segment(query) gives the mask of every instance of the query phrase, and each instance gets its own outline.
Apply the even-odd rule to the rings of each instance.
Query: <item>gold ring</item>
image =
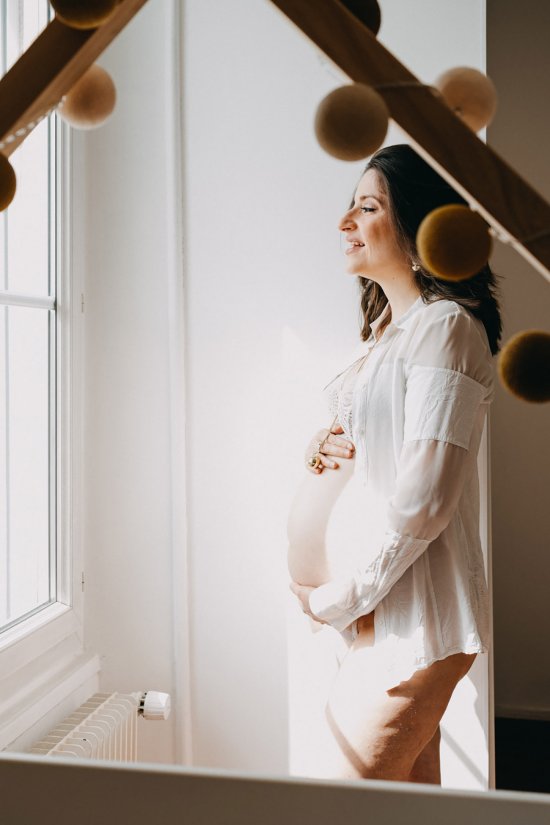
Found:
[[[308,459],[308,466],[313,469],[317,469],[321,464],[322,463],[320,454],[318,452],[314,454]]]

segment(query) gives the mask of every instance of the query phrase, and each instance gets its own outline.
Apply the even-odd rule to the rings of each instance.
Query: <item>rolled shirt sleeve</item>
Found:
[[[464,315],[441,319],[438,327],[420,334],[416,348],[411,353],[406,384],[403,441],[398,464],[394,491],[388,502],[386,514],[386,529],[380,550],[367,566],[350,571],[349,576],[327,582],[313,591],[309,601],[312,613],[338,630],[343,630],[357,618],[372,612],[404,573],[448,525],[458,504],[471,464],[477,457],[471,454],[470,441],[476,417],[492,388],[476,379],[482,376],[474,358],[469,365],[464,363],[464,349],[459,346],[460,339],[464,340]],[[453,368],[441,366],[441,353]],[[434,350],[434,342],[442,344]],[[470,374],[462,371],[466,365]]]

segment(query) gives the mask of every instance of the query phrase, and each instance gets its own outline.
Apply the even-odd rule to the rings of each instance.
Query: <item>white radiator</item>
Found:
[[[99,693],[95,694],[39,741],[31,747],[30,753],[51,756],[61,755],[102,760],[137,761],[138,717],[155,720],[167,719],[170,712],[170,694],[151,691],[137,693],[126,694],[114,693]]]

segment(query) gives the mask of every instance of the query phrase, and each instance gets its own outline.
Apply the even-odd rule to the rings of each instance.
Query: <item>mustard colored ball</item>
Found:
[[[10,204],[14,197],[16,190],[16,175],[12,165],[8,159],[4,155],[0,153],[0,211],[5,210]]]
[[[350,11],[367,27],[376,35],[380,29],[381,21],[381,14],[379,5],[377,0],[343,0],[343,5]]]
[[[94,63],[75,84],[57,107],[57,111],[63,119],[73,127],[81,129],[91,129],[102,125],[108,118],[114,109],[116,101],[116,89],[113,81],[108,72]]]
[[[117,5],[118,0],[50,0],[52,7],[56,13],[57,18],[64,24],[73,28],[82,29],[92,29],[101,26],[107,21],[114,11]]]
[[[516,334],[508,340],[499,354],[497,362],[497,367],[500,380],[504,387],[517,397],[528,402],[540,403],[550,401],[550,333],[538,330],[528,330]]]
[[[353,161],[364,159],[375,151],[382,145],[388,129],[389,112],[383,98],[373,89],[366,85],[357,83],[343,86],[334,90],[322,100],[317,109],[314,125],[315,134],[320,145],[327,153],[340,160]]]
[[[495,115],[497,106],[497,91],[491,79],[476,69],[465,67],[456,67],[441,74],[436,80],[434,85],[441,93],[446,103],[473,131],[477,132],[489,124]]]
[[[426,216],[420,225],[416,238],[417,249],[423,266],[436,277],[451,281],[462,281],[476,274],[486,265],[491,252],[492,241],[488,226],[481,216],[462,204],[448,204],[434,210]]]

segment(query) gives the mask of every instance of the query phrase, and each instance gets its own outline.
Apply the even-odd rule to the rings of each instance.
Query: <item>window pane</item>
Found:
[[[1,313],[0,338],[0,382],[0,434],[4,473],[0,488],[1,494],[2,533],[0,553],[3,565],[1,604],[3,623],[14,621],[35,608],[50,601],[50,531],[49,468],[50,450],[49,383],[49,311],[16,307],[4,307]]]
[[[48,256],[48,215],[49,205],[48,184],[49,166],[48,123],[49,119],[44,119],[15,151],[10,158],[17,177],[17,189],[15,197],[7,210],[7,289],[13,292],[40,295],[47,294],[49,261]]]
[[[48,286],[48,234],[49,144],[48,137],[49,119],[45,119],[36,127],[10,157],[17,176],[17,193],[9,208],[0,215],[0,288],[18,293],[47,294]],[[48,23],[50,8],[47,0],[0,0],[1,55],[2,71],[7,71],[36,38]]]

